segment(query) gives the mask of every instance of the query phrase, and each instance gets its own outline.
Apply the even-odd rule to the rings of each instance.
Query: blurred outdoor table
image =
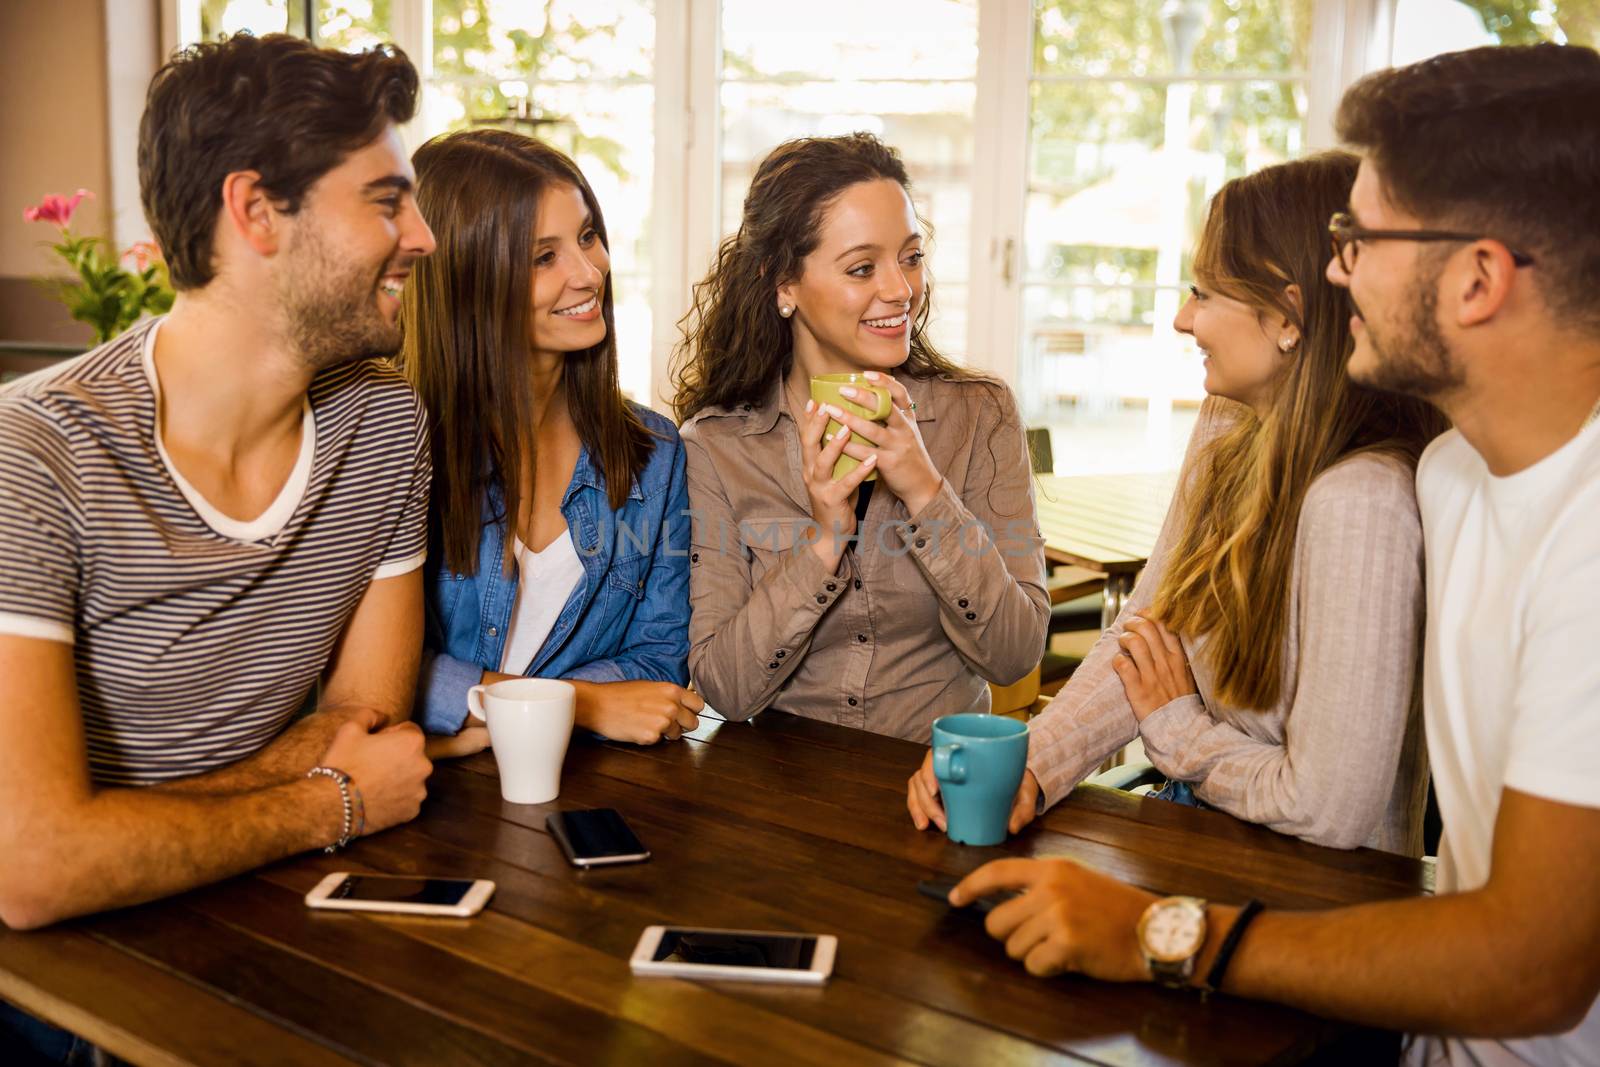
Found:
[[[646,748],[576,739],[557,803],[532,807],[502,803],[492,755],[438,766],[419,820],[356,843],[342,856],[310,855],[176,898],[24,934],[0,930],[0,995],[138,1064],[658,1064],[691,1063],[928,1064],[1365,1062],[1378,1035],[1276,1006],[1070,977],[1034,980],[983,933],[981,922],[916,893],[918,879],[964,873],[997,855],[1069,856],[1157,891],[1300,909],[1415,894],[1427,883],[1421,863],[1379,852],[1322,849],[1213,813],[1088,786],[999,848],[968,848],[911,828],[904,809],[904,781],[923,755],[919,745],[772,712],[747,725],[706,720],[693,739]],[[643,927],[661,923],[834,933],[840,941],[835,977],[823,988],[633,979],[626,962]],[[344,870],[495,879],[499,886],[486,911],[468,921],[310,912],[301,897],[329,871]],[[646,864],[584,871],[571,868],[543,828],[549,810],[616,807],[655,854]]]
[[[1107,574],[1101,627],[1111,625],[1155,544],[1177,483],[1177,471],[1170,472],[1072,476],[1041,475],[1037,477],[1036,507],[1047,563],[1082,567]]]

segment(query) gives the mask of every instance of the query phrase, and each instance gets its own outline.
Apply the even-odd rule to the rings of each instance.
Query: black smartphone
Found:
[[[650,858],[650,853],[615,809],[593,809],[589,810],[556,812],[546,816],[547,827],[573,866],[586,867],[642,862]]]
[[[949,906],[948,894],[961,880],[953,877],[939,877],[920,881],[917,885],[918,892]],[[980,915],[985,915],[995,907],[1021,895],[1013,890],[980,898],[972,903],[953,910]]]

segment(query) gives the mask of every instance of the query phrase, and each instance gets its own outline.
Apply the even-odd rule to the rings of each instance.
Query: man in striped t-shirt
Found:
[[[354,835],[386,828],[417,814],[430,765],[409,714],[420,647],[421,580],[430,471],[425,416],[415,396],[388,363],[368,358],[398,349],[398,296],[413,262],[435,246],[411,195],[413,175],[395,128],[412,115],[418,76],[404,56],[386,49],[348,56],[284,36],[240,37],[191,49],[156,74],[142,122],[139,155],[143,203],[179,294],[171,314],[0,393],[0,857],[0,919],[17,928],[161,896]],[[296,715],[320,682],[320,706],[302,719]]]

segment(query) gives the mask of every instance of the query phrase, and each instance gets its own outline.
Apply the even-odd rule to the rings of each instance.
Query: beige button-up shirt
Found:
[[[1041,658],[1050,609],[1026,441],[1013,395],[1002,383],[897,377],[909,391],[926,449],[945,480],[936,498],[914,517],[880,479],[851,547],[833,572],[807,546],[812,526],[798,431],[776,382],[764,404],[702,411],[682,425],[692,509],[690,674],[711,707],[732,719],[745,719],[768,707],[927,743],[932,721],[941,715],[989,710],[988,680],[1007,685],[1025,675]]]

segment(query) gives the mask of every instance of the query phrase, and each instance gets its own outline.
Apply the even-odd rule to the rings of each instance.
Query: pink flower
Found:
[[[24,216],[26,221],[45,221],[54,223],[63,228],[67,226],[78,205],[84,198],[94,196],[87,189],[80,189],[70,197],[53,194],[47,196],[36,206],[25,209]]]
[[[146,270],[151,263],[158,261],[163,257],[159,248],[153,241],[137,241],[123,253],[122,259],[132,259],[135,269],[141,273]]]

